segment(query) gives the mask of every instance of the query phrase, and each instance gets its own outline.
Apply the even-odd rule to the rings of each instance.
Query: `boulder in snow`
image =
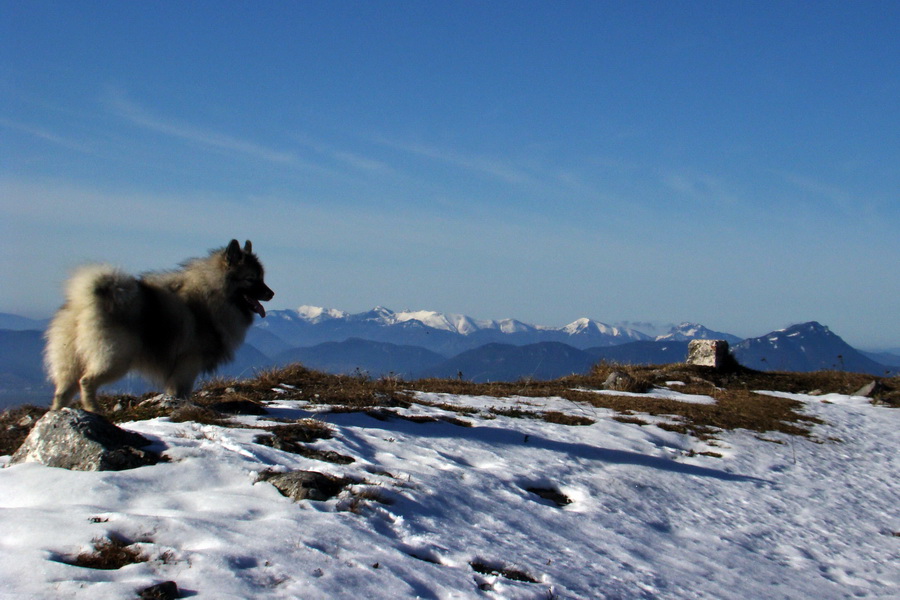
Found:
[[[57,411],[50,411],[39,420],[21,446],[11,458],[9,465],[27,462],[38,462],[47,466],[84,471],[123,470],[157,463],[161,459],[158,454],[141,449],[152,442],[139,434],[121,429],[98,414],[70,408],[64,408]]]
[[[167,581],[143,589],[139,593],[140,600],[173,600],[179,597],[179,591],[176,582],[172,581]]]
[[[323,501],[335,496],[347,485],[352,482],[348,480],[313,471],[298,470],[280,473],[271,471],[266,471],[260,474],[257,481],[265,481],[273,485],[284,495],[296,501],[306,499],[310,500]]]

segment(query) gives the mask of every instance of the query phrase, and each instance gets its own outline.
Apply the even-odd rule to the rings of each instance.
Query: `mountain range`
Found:
[[[548,379],[586,371],[599,361],[639,364],[661,364],[685,361],[688,342],[693,339],[724,339],[730,343],[734,357],[743,365],[760,370],[808,371],[819,370],[843,370],[882,375],[900,374],[900,356],[891,352],[867,353],[854,349],[824,325],[811,321],[747,340],[693,323],[682,323],[656,338],[631,328],[614,326],[583,317],[561,328],[529,324],[513,319],[479,320],[463,315],[424,311],[392,311],[382,306],[356,315],[335,309],[303,306],[296,310],[274,310],[253,325],[234,362],[222,368],[219,375],[242,377],[268,367],[300,362],[310,368],[335,373],[363,373],[373,377],[391,374],[408,378],[433,377],[456,377],[483,382],[525,378]],[[51,392],[42,374],[42,331],[47,322],[0,313],[0,405],[27,402],[45,403]],[[117,389],[139,394],[147,389],[137,378],[128,378]]]
[[[580,349],[602,346],[611,346],[634,341],[651,340],[650,336],[633,329],[613,326],[586,318],[579,319],[563,327],[556,328],[528,324],[514,319],[494,320],[477,320],[467,316],[429,311],[410,311],[394,312],[381,306],[367,312],[352,314],[341,311],[308,306],[303,306],[296,310],[271,310],[266,319],[257,323],[248,341],[252,343],[261,335],[269,332],[289,347],[309,347],[321,343],[357,338],[394,344],[418,346],[446,356],[450,356],[491,343],[503,343],[522,345],[544,342],[561,342]],[[262,342],[271,346],[273,339],[269,339]]]

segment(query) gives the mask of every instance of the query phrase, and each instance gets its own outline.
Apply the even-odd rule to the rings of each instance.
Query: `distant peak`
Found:
[[[598,334],[615,338],[640,339],[649,339],[649,337],[633,330],[616,327],[586,317],[582,317],[562,328],[563,331],[571,335],[577,335],[581,334],[594,335]]]
[[[792,325],[780,331],[787,331],[791,332],[802,331],[807,331],[821,333],[830,333],[830,329],[826,326],[816,321],[808,321],[810,322],[801,323]]]
[[[313,321],[319,321],[329,319],[337,319],[346,317],[348,313],[335,309],[329,309],[321,307],[306,305],[298,307],[297,312],[298,316],[306,320]]]
[[[564,331],[570,334],[574,334],[586,331],[591,328],[594,323],[590,318],[582,317],[570,323],[563,328]]]

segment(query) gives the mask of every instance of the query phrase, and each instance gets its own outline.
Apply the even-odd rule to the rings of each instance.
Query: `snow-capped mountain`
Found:
[[[596,321],[585,318],[580,318],[561,329],[571,335],[599,334],[616,337],[620,337],[624,340],[631,341],[639,341],[651,339],[647,335],[632,329],[623,328],[612,326]]]
[[[414,321],[433,329],[466,335],[470,334],[481,329],[489,329],[498,328],[495,321],[477,321],[465,315],[455,314],[448,314],[425,310],[417,311],[408,311],[394,312],[389,309],[380,306],[367,313],[362,313],[366,319],[379,322],[385,326],[391,326]]]
[[[528,324],[514,319],[492,320],[480,320],[464,315],[422,310],[395,312],[380,305],[367,312],[352,314],[340,310],[302,305],[298,310],[272,310],[266,319],[257,323],[254,327],[279,337],[292,347],[309,346],[321,343],[358,338],[403,345],[418,345],[433,351],[449,355],[490,343],[504,343],[518,345],[546,342],[562,342],[580,349],[649,340],[649,336],[632,329],[611,326],[588,318],[581,318],[563,327],[550,327]]]
[[[339,310],[305,305],[297,308],[297,316],[302,320],[312,323],[318,323],[332,319],[341,319],[346,318],[349,314]]]
[[[733,353],[740,363],[753,369],[803,372],[821,370],[828,370],[870,373],[874,375],[885,375],[890,369],[868,358],[848,344],[827,327],[815,321],[811,321],[775,331],[760,337],[743,340],[733,348]]]
[[[733,345],[739,343],[742,338],[726,333],[711,330],[702,325],[688,322],[684,322],[679,325],[673,326],[667,334],[656,336],[655,341],[689,341],[695,339],[714,339],[725,340]]]

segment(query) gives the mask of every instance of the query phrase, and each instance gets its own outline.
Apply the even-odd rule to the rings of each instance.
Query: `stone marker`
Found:
[[[723,340],[714,340],[697,339],[689,341],[688,350],[687,364],[692,365],[712,367],[719,369],[726,365],[729,354],[729,346],[727,341]]]

